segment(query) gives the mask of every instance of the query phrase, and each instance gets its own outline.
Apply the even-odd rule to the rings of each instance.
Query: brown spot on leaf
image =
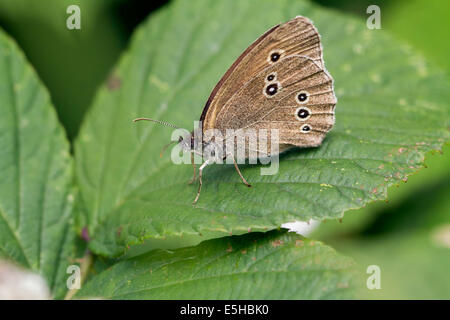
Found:
[[[272,242],[272,246],[275,248],[279,246],[283,245],[283,241],[281,240],[277,240]]]
[[[117,75],[111,74],[113,75],[110,75],[107,81],[107,87],[109,90],[110,91],[114,91],[120,88],[121,86],[121,80]]]
[[[117,237],[120,237],[123,227],[124,226],[119,226],[117,230]]]

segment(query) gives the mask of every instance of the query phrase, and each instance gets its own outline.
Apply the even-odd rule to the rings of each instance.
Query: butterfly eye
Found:
[[[311,128],[308,124],[304,124],[303,126],[302,124],[301,131],[302,133],[306,133],[310,131],[311,129]]]
[[[303,121],[309,118],[311,113],[309,109],[305,107],[301,107],[296,110],[296,115],[298,119]]]
[[[274,84],[271,84],[266,87],[265,91],[267,95],[272,96],[276,94],[278,90],[278,86],[275,82]]]
[[[297,101],[299,104],[303,104],[307,102],[309,98],[309,94],[305,91],[301,91],[296,97]]]

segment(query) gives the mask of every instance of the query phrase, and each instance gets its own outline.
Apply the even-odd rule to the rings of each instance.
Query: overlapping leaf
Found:
[[[173,251],[159,250],[118,263],[95,277],[82,288],[77,297],[101,297],[111,299],[339,299],[352,297],[356,288],[354,265],[351,259],[339,255],[332,249],[316,241],[311,241],[294,234],[273,231],[268,233],[253,233],[248,235],[228,237],[206,241],[198,246],[180,249]]]
[[[449,94],[447,78],[429,66],[409,49],[380,30],[369,30],[362,21],[298,1],[180,1],[173,3],[154,14],[137,30],[129,49],[97,97],[92,109],[86,118],[76,143],[77,177],[81,192],[78,228],[87,227],[92,240],[91,247],[96,253],[113,256],[123,253],[130,244],[140,243],[147,239],[159,239],[196,236],[200,239],[279,227],[282,223],[297,220],[340,218],[346,210],[364,206],[367,202],[385,198],[387,186],[401,180],[421,167],[425,152],[439,148],[449,137]],[[338,101],[335,126],[320,148],[291,151],[281,157],[279,174],[261,177],[259,166],[244,166],[241,170],[254,187],[245,188],[231,166],[214,166],[205,170],[203,193],[197,205],[191,204],[196,192],[196,185],[186,185],[193,171],[189,165],[174,165],[168,156],[159,159],[159,151],[170,139],[170,129],[161,126],[131,123],[131,119],[141,115],[170,121],[190,129],[198,118],[210,91],[236,57],[257,37],[270,27],[298,15],[303,15],[312,19],[322,35],[326,66],[334,78]]]
[[[65,272],[73,246],[75,233],[71,225],[72,211],[74,196],[72,190],[72,162],[67,141],[50,102],[48,94],[16,45],[0,29],[0,190],[0,256],[14,261],[43,275],[55,297],[61,297],[66,289]]]

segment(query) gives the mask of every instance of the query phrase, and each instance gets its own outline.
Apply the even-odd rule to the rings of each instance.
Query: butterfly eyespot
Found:
[[[274,83],[269,85],[268,85],[265,90],[265,92],[268,96],[272,96],[276,94],[278,91],[278,84]]]
[[[307,102],[309,100],[309,96],[308,92],[304,91],[302,91],[297,94],[296,99],[299,104],[303,104]]]
[[[301,126],[301,132],[304,133],[308,133],[311,129],[311,127],[307,124],[305,124]]]
[[[267,81],[269,81],[269,82],[274,80],[275,79],[275,75],[273,74],[269,74],[271,75],[267,76]]]
[[[305,107],[301,107],[296,110],[295,114],[297,118],[297,119],[302,121],[306,120],[310,117],[311,113],[309,109]]]
[[[273,62],[275,62],[279,60],[280,56],[281,55],[277,52],[275,52],[270,55],[270,60]]]
[[[270,52],[267,58],[267,61],[271,64],[276,62],[279,61],[281,57],[284,52],[284,50],[278,49]]]

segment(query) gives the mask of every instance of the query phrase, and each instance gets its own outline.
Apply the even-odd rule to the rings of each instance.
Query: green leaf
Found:
[[[422,170],[409,178],[404,184],[402,181],[402,187],[398,184],[389,188],[389,201],[383,202],[375,202],[363,208],[348,212],[341,221],[330,220],[325,223],[321,223],[319,227],[311,233],[308,237],[320,240],[328,243],[329,238],[347,237],[349,235],[362,232],[379,217],[382,215],[389,215],[393,218],[398,215],[397,210],[410,204],[413,208],[417,206],[416,199],[420,199],[421,204],[429,208],[433,206],[432,200],[428,197],[436,191],[440,189],[440,185],[447,182],[450,175],[450,145],[446,144],[443,148],[442,153],[427,154],[425,162],[426,169]],[[392,227],[401,229],[410,224],[411,219],[404,219],[403,222]],[[435,214],[431,210],[427,217]],[[422,213],[417,218],[421,220]],[[422,201],[425,197],[427,201]],[[408,217],[410,216],[408,207]]]
[[[188,239],[190,243],[219,236],[278,228],[282,223],[298,220],[342,218],[344,211],[361,207],[372,201],[386,198],[387,187],[404,179],[422,166],[425,152],[441,148],[443,142],[449,139],[448,79],[405,46],[381,30],[369,30],[361,20],[300,1],[179,1],[172,3],[149,18],[135,33],[129,51],[123,56],[114,73],[115,81],[101,89],[83,125],[75,146],[76,174],[81,191],[78,229],[87,226],[92,240],[89,247],[97,253],[110,256],[122,254],[130,244],[141,243],[145,240]],[[245,188],[231,165],[209,166],[204,173],[204,187],[198,205],[191,205],[198,186],[187,184],[193,172],[190,165],[173,165],[168,154],[161,159],[158,152],[170,139],[170,129],[145,123],[133,124],[130,119],[143,116],[169,121],[188,128],[193,127],[211,90],[236,57],[256,38],[270,27],[298,15],[305,15],[313,20],[322,36],[326,64],[335,81],[336,93],[339,101],[336,110],[336,125],[319,148],[291,150],[281,157],[279,174],[261,177],[259,166],[242,166],[242,172],[254,187]]]
[[[52,106],[47,92],[15,43],[0,30],[0,203],[0,256],[14,261],[43,275],[52,291],[54,297],[61,297],[66,289],[65,275],[68,259],[72,252],[75,233],[71,225],[73,201],[74,197],[72,187],[73,172],[69,146]]]
[[[308,240],[291,233],[273,231],[268,233],[253,233],[241,236],[228,237],[206,241],[197,246],[175,250],[157,250],[119,263],[95,277],[82,288],[77,297],[102,297],[110,299],[321,299],[341,299],[351,297],[354,291],[354,264],[351,259],[338,255],[334,250],[316,241]]]
[[[450,176],[446,175],[446,180],[415,195],[401,206],[387,212],[379,218],[369,227],[365,231],[370,237],[336,239],[332,243],[342,251],[358,260],[362,273],[368,265],[375,264],[379,266],[381,271],[381,290],[362,291],[360,297],[366,298],[389,299],[450,299],[450,279],[447,274],[450,269],[450,218],[449,213],[450,199],[448,195],[450,191]]]

